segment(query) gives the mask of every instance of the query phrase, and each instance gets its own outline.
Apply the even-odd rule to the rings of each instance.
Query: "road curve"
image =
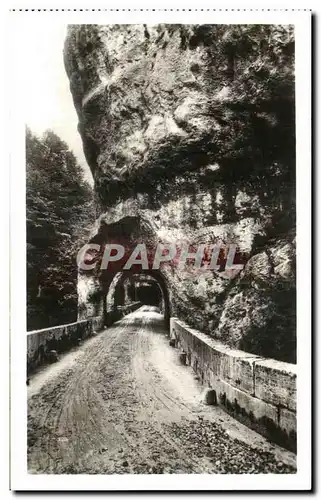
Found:
[[[237,422],[217,407],[206,406],[202,401],[202,387],[190,368],[179,365],[177,350],[170,347],[163,324],[163,318],[154,308],[145,306],[82,344],[78,349],[62,357],[59,362],[44,369],[32,377],[28,389],[28,469],[30,473],[74,474],[173,473],[295,473],[295,455],[269,443],[262,437]]]

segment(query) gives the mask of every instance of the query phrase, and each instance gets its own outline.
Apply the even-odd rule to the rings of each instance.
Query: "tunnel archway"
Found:
[[[146,305],[154,305],[159,307],[164,316],[164,323],[166,328],[169,329],[171,312],[169,292],[166,279],[160,271],[156,270],[143,270],[139,272],[130,270],[122,270],[114,275],[106,291],[105,302],[105,309],[106,313],[117,310],[118,306],[125,306],[126,299],[132,302],[140,302]],[[137,292],[136,286],[136,296],[131,295],[130,286],[136,281],[142,283],[150,290]],[[152,289],[152,297],[147,295]]]
[[[144,305],[153,306],[157,307],[161,310],[164,310],[164,301],[162,292],[160,287],[157,281],[153,277],[144,275],[133,275],[131,283],[128,289],[128,293],[131,300],[139,301]]]
[[[80,270],[78,279],[79,297],[79,304],[80,318],[85,319],[88,315],[103,314],[105,326],[110,324],[110,313],[115,312],[113,317],[117,317],[118,308],[126,303],[128,288],[125,282],[135,274],[142,276],[149,276],[155,280],[162,296],[162,309],[166,328],[169,329],[171,311],[170,288],[166,269],[159,270],[150,268],[145,270],[134,264],[131,269],[123,269],[134,248],[139,244],[145,245],[147,249],[149,266],[159,240],[156,225],[138,209],[135,203],[121,205],[121,216],[116,210],[111,209],[101,218],[97,232],[90,240],[88,244],[94,244],[99,248],[90,255],[89,264],[96,266],[89,270]],[[109,261],[107,267],[101,267],[105,248],[108,244],[120,245],[126,250],[122,258]]]

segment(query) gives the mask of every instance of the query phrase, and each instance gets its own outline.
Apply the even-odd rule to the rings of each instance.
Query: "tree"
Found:
[[[26,137],[26,208],[27,230],[27,326],[28,330],[43,328],[77,320],[77,292],[76,288],[77,276],[76,255],[94,218],[93,192],[90,186],[84,179],[83,172],[75,157],[66,144],[52,131],[46,131],[42,138],[38,138],[27,128]]]

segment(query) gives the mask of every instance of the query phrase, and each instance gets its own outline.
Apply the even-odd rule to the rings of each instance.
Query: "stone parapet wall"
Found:
[[[27,369],[29,373],[39,366],[50,362],[52,355],[52,351],[59,353],[65,352],[76,345],[81,341],[95,334],[95,332],[103,327],[104,322],[102,317],[93,317],[86,320],[59,326],[28,332],[27,337]]]
[[[269,439],[292,450],[296,450],[296,365],[260,357],[240,350],[236,350],[218,342],[201,332],[190,327],[184,322],[176,318],[171,318],[170,334],[176,345],[182,352],[186,353],[186,363],[192,367],[204,385],[215,390],[215,402],[233,416]]]
[[[73,323],[58,326],[34,331],[28,332],[27,337],[27,370],[29,374],[36,368],[53,360],[53,355],[52,351],[56,351],[57,354],[65,352],[77,345],[83,340],[94,335],[105,326],[109,326],[131,312],[133,312],[141,306],[141,302],[137,302],[118,308],[112,311],[107,312],[106,317],[102,315]]]

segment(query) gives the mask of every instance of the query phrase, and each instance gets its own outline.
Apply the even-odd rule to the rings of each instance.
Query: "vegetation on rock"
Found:
[[[78,164],[75,157],[66,144],[52,131],[47,131],[40,139],[27,129],[26,136],[26,206],[27,228],[27,329],[32,330],[77,321],[77,276],[76,253],[88,237],[88,229],[94,221],[94,209],[92,188],[84,179],[82,169]]]

